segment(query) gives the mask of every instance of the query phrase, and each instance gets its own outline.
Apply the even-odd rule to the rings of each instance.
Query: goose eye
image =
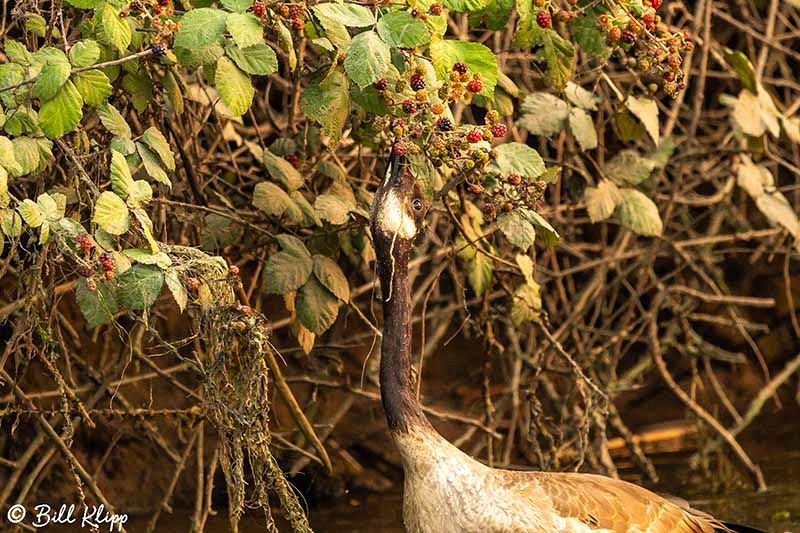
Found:
[[[415,198],[412,202],[412,206],[415,211],[421,211],[422,207],[422,202],[419,198]]]

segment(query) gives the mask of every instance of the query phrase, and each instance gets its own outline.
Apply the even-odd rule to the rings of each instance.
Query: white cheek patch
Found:
[[[404,207],[400,199],[395,191],[389,190],[386,195],[377,216],[377,222],[382,231],[389,234],[395,234],[404,239],[411,239],[415,237],[417,232],[416,223]]]

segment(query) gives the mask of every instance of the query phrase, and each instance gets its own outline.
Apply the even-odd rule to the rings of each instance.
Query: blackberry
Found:
[[[383,78],[378,80],[372,84],[373,88],[378,91],[385,91],[388,87],[388,82],[386,78]]]
[[[167,48],[164,43],[155,43],[151,46],[151,50],[153,57],[158,58],[162,57],[166,54]]]
[[[429,12],[432,15],[436,16],[441,15],[443,11],[442,4],[437,2],[430,5]]]
[[[417,109],[417,105],[413,100],[409,99],[405,99],[402,103],[402,109],[405,113],[410,114],[414,113]]]
[[[255,0],[252,5],[252,10],[255,15],[260,17],[264,15],[266,10],[266,4],[261,0]]]
[[[481,130],[477,129],[472,129],[467,135],[467,139],[469,143],[476,143],[482,140],[483,138],[483,133]]]
[[[620,39],[623,43],[630,44],[634,44],[636,39],[635,35],[632,31],[628,30],[623,30],[621,33]]]
[[[505,136],[507,132],[507,128],[504,124],[496,123],[491,126],[491,132],[495,138],[496,137],[500,138]]]
[[[441,118],[437,120],[437,126],[439,130],[444,131],[451,131],[453,126],[451,121],[449,118],[445,117],[441,117]]]
[[[483,88],[483,85],[480,79],[471,79],[467,84],[467,90],[474,93],[480,93]]]
[[[411,88],[415,91],[419,91],[424,89],[426,85],[423,76],[419,74],[415,74],[411,76],[410,83]]]
[[[461,74],[465,74],[466,73],[468,69],[467,65],[463,62],[457,62],[453,65],[452,70]]]

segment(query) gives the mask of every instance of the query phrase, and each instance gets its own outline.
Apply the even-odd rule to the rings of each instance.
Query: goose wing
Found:
[[[562,517],[575,519],[595,530],[609,530],[618,533],[713,533],[718,525],[714,520],[695,513],[647,490],[627,482],[597,475],[572,473],[542,473],[537,476],[543,493],[548,496],[555,512]]]

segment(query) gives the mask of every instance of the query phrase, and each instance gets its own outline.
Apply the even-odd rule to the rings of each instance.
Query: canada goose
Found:
[[[382,293],[384,319],[380,373],[381,397],[391,435],[401,454],[405,477],[403,509],[405,528],[409,533],[520,532],[712,533],[716,531],[757,531],[726,525],[701,512],[690,510],[631,483],[598,475],[575,473],[522,472],[490,468],[472,458],[445,440],[428,422],[416,398],[411,376],[411,307],[408,266],[413,244],[427,210],[421,191],[402,156],[393,153],[384,179],[376,192],[370,214],[370,220]]]

